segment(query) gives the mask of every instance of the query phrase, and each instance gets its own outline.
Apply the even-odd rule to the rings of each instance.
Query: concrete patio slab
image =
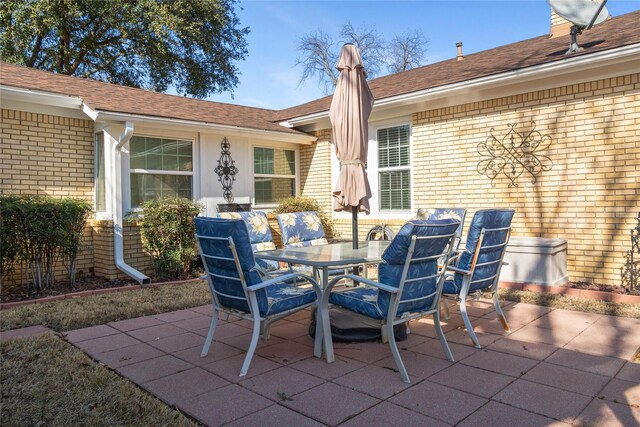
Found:
[[[94,355],[93,357],[112,368],[119,368],[119,367],[163,356],[165,353],[145,343],[140,343],[114,350],[100,353]]]
[[[110,326],[106,325],[99,325],[91,327],[79,329],[63,333],[63,335],[68,341],[72,343],[76,343],[80,342],[112,335],[118,334],[120,331]]]
[[[637,426],[640,422],[640,408],[612,402],[606,400],[594,399],[580,415],[575,420],[575,424],[583,426],[614,427],[622,427]]]
[[[123,332],[128,332],[133,330],[146,328],[159,325],[165,323],[160,320],[150,316],[145,316],[136,318],[118,321],[108,323],[107,325],[117,329]]]
[[[570,424],[563,423],[540,415],[494,401],[488,403],[461,422],[458,426],[463,427],[492,426],[490,427],[538,427],[542,426],[549,427],[569,427]]]
[[[603,356],[592,355],[576,351],[568,350],[560,348],[545,360],[546,362],[556,364],[611,377],[615,376],[625,363],[622,359]]]
[[[389,399],[389,401],[406,408],[420,413],[430,417],[435,418],[450,424],[456,424],[484,405],[488,401],[486,399],[426,380],[405,391],[398,394]]]
[[[490,398],[514,381],[513,377],[457,363],[429,377],[429,381],[435,382],[462,391],[480,396],[486,398]]]
[[[445,427],[450,425],[446,423],[388,402],[381,402],[381,403],[365,411],[344,423],[340,426],[348,427],[371,426],[414,426]]]
[[[272,405],[271,401],[259,395],[232,383],[231,385],[213,390],[182,402],[178,407],[185,412],[193,417],[210,426],[218,426],[241,418]]]
[[[556,420],[569,422],[587,406],[591,402],[592,397],[566,391],[521,379],[519,379],[504,389],[494,397],[494,400],[516,407],[536,413]]]
[[[336,359],[331,365],[313,356],[313,339],[307,335],[309,311],[273,324],[269,341],[261,340],[246,377],[238,377],[251,336],[251,322],[221,316],[208,356],[199,358],[209,325],[210,305],[68,332],[67,339],[93,357],[203,424],[244,426],[329,425],[362,426],[381,425],[538,426],[599,425],[640,425],[640,365],[628,361],[640,345],[640,321],[519,304],[506,304],[507,320],[520,328],[509,335],[501,331],[490,303],[481,300],[473,303],[475,327],[483,348],[474,349],[454,306],[445,333],[457,362],[447,361],[430,318],[411,322],[408,340],[399,342],[400,353],[412,381],[410,385],[402,382],[388,345],[380,342],[334,343]],[[604,346],[614,346],[606,351],[597,349]]]
[[[399,375],[397,369],[392,369],[374,365],[369,365],[360,369],[335,379],[335,383],[342,385],[380,399],[387,399],[392,396],[409,387],[410,385],[397,380]]]
[[[13,338],[24,337],[29,337],[38,335],[49,332],[52,332],[52,330],[42,325],[34,326],[0,332],[0,343]]]
[[[252,377],[242,381],[240,385],[276,402],[280,402],[291,398],[292,396],[324,383],[325,381],[319,378],[285,366]]]
[[[380,400],[367,395],[333,383],[326,383],[317,387],[294,396],[289,400],[282,402],[283,405],[327,425],[335,426],[347,420],[380,402]]]
[[[117,371],[121,374],[140,384],[171,375],[193,368],[194,366],[169,354],[155,358],[117,368]]]
[[[155,380],[150,381],[142,384],[144,388],[157,396],[166,402],[173,405],[189,399],[212,390],[227,386],[231,383],[205,370],[197,368],[190,369]]]
[[[293,426],[300,427],[321,427],[325,425],[310,418],[300,414],[292,410],[276,404],[271,406],[230,423],[225,426],[230,427],[241,427],[250,426],[273,427]]]
[[[522,378],[534,382],[547,385],[568,391],[593,397],[597,395],[610,380],[610,377],[586,372],[563,366],[542,362],[526,373]]]

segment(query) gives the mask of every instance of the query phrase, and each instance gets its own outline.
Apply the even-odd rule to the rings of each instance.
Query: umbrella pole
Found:
[[[357,220],[358,214],[358,207],[356,206],[357,207],[352,207],[352,233],[353,249],[358,249],[358,218]]]

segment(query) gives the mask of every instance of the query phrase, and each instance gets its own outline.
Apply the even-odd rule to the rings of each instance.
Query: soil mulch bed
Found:
[[[41,290],[19,285],[4,285],[1,290],[0,299],[1,303],[6,303],[31,300],[83,291],[123,287],[137,285],[136,281],[130,280],[108,280],[94,276],[83,276],[77,280],[75,284],[71,285],[69,281],[60,281],[56,282],[53,288],[41,289]],[[569,282],[565,287],[579,289],[601,291],[615,294],[632,295],[640,296],[640,289],[630,290],[625,287],[587,282]],[[178,280],[198,279],[199,275],[192,275]],[[154,281],[151,283],[160,283],[163,281]]]

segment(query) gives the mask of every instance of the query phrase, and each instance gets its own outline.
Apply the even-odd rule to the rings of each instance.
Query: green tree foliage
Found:
[[[141,230],[143,249],[151,254],[156,279],[177,279],[189,272],[192,262],[197,255],[195,236],[195,225],[193,219],[198,215],[202,208],[199,204],[188,199],[180,198],[169,198],[165,199],[151,199],[143,202],[141,214],[137,216],[141,224]]]
[[[179,93],[201,98],[213,93],[233,90],[238,85],[238,70],[233,61],[243,60],[247,54],[246,39],[250,29],[241,27],[234,9],[236,0],[5,0],[0,3],[0,59],[8,62],[69,75],[95,79],[130,86],[166,91],[172,84]]]

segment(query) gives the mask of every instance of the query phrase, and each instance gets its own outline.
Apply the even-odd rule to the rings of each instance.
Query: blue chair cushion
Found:
[[[281,230],[283,244],[287,247],[298,247],[320,245],[327,244],[327,240],[325,239],[324,232],[320,218],[317,212],[298,212],[296,213],[285,213],[277,215],[277,219]]]
[[[317,297],[315,291],[310,287],[301,287],[283,283],[266,288],[269,307],[266,312],[260,314],[271,315],[279,313],[304,305],[309,304],[315,301]]]
[[[467,235],[466,250],[461,256],[456,267],[466,270],[470,268],[476,248],[482,229],[493,229],[510,227],[515,211],[511,209],[488,209],[476,211],[472,220]],[[502,243],[506,238],[508,231],[503,231],[487,233],[484,238],[480,254],[476,264],[481,264],[499,260],[503,254],[504,248],[482,249],[486,246],[492,246]],[[493,276],[497,274],[501,266],[497,262],[486,266],[476,267],[471,280],[475,283],[470,286],[469,292],[489,288],[494,282]],[[464,275],[456,273],[453,280],[445,282],[442,293],[456,294],[461,291]]]
[[[412,236],[429,236],[454,234],[461,221],[453,219],[442,219],[440,220],[413,220],[406,223],[401,229],[382,255],[383,262],[379,267],[379,281],[390,286],[399,287]],[[398,315],[408,312],[425,310],[429,308],[435,296],[425,298],[430,294],[434,293],[438,286],[437,277],[410,283],[404,287],[401,297],[401,301],[419,298],[423,298],[418,300],[409,302],[401,302],[398,308]],[[449,240],[447,237],[424,240],[417,240],[414,249],[414,257],[424,257],[442,254]],[[435,275],[438,271],[438,259],[433,259],[427,261],[413,262],[407,274],[407,279]],[[378,295],[377,306],[385,313],[388,308],[390,293],[381,290]]]
[[[378,292],[378,289],[361,286],[344,291],[330,293],[329,303],[338,305],[360,314],[377,319],[383,319],[386,315],[386,311],[381,311],[377,304]]]
[[[253,252],[276,249],[266,214],[262,211],[252,211],[250,212],[222,212],[218,214],[218,218],[231,219],[241,219],[246,223]],[[274,271],[280,268],[279,263],[275,261],[257,259],[256,262],[262,269],[269,271]]]
[[[203,254],[233,259],[233,255],[230,248],[228,238],[232,238],[234,243],[243,275],[248,286],[261,283],[262,279],[255,267],[255,262],[246,224],[242,219],[229,219],[198,217],[195,220],[196,234],[200,236],[199,241]],[[249,312],[249,308],[242,285],[239,279],[239,274],[234,261],[208,258],[203,258],[210,274],[217,275],[211,277],[213,285],[218,294],[218,300],[223,306]],[[256,292],[259,310],[261,314],[266,314],[269,309],[266,290],[262,289]],[[222,238],[222,240],[212,240],[205,237],[213,237]]]

